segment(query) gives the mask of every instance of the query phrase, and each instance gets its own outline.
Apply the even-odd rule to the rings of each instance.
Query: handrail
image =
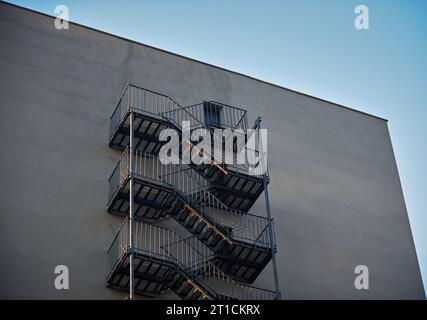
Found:
[[[200,128],[204,128],[210,131],[215,141],[220,141],[219,137],[215,135],[214,131],[205,123],[204,108],[205,103],[218,105],[227,108],[228,111],[222,113],[222,125],[236,129],[240,128],[245,131],[248,127],[247,120],[247,111],[243,109],[215,101],[207,101],[189,106],[183,107],[168,95],[162,94],[133,84],[127,83],[116,107],[111,115],[110,128],[110,141],[125,116],[131,110],[135,110],[149,113],[161,117],[179,130],[183,129],[179,120],[190,121],[190,129]],[[227,164],[224,168],[222,159],[215,153],[208,153],[205,149],[202,156],[208,158],[210,162],[225,174],[228,174],[227,168],[248,175],[257,176],[263,174],[257,170],[253,170],[251,165],[245,161],[245,163],[237,165],[233,165]],[[188,137],[190,145],[197,149],[197,146],[192,143]],[[189,112],[188,109],[195,109],[195,112]],[[237,114],[229,110],[237,110]]]
[[[214,139],[220,140],[215,134],[213,130],[208,127],[205,122],[204,109],[204,103],[184,107],[180,105],[173,99],[169,96],[128,83],[125,88],[111,117],[110,130],[110,139],[116,131],[120,122],[123,121],[124,116],[132,109],[133,110],[145,112],[162,117],[173,126],[180,130],[182,129],[180,121],[190,121],[190,129],[200,128],[204,128],[210,131]],[[246,131],[247,127],[247,114],[246,110],[215,101],[206,101],[205,103],[218,105],[227,108],[222,114],[222,124],[235,129],[240,128]],[[223,162],[216,153],[210,154],[205,150],[202,155],[209,158],[213,165],[226,174],[228,173],[221,165]],[[248,164],[239,165],[244,168],[244,172],[248,173],[250,170],[245,168]],[[197,109],[192,113],[188,109]],[[207,108],[213,108],[210,104]]]
[[[188,240],[188,238],[184,239],[175,232],[166,228],[154,225],[145,224],[137,220],[134,226],[135,236],[134,248],[136,252],[174,263],[192,280],[199,284],[208,292],[214,292],[217,296],[230,297],[241,299],[247,299],[260,298],[271,299],[275,296],[273,291],[244,284],[238,283],[230,278],[210,261],[208,257],[199,252]],[[129,223],[128,218],[124,218],[123,222],[108,251],[113,269],[121,257],[121,253],[120,248],[128,248],[128,233]],[[217,289],[213,289],[211,285],[211,281],[220,281],[222,285]],[[116,247],[120,250],[114,253],[111,249]],[[205,246],[198,240],[197,246]],[[112,273],[111,269],[108,274]]]
[[[205,123],[205,121],[218,120],[212,122],[221,127],[228,127],[234,129],[239,128],[245,130],[248,128],[247,121],[247,111],[243,109],[229,105],[219,102],[210,100],[184,107],[183,108],[187,110],[197,118],[201,122]],[[217,105],[221,107],[221,110],[216,109]]]
[[[230,208],[226,205],[214,195],[207,190],[210,184],[203,176],[196,172],[190,167],[186,165],[176,164],[162,164],[158,156],[143,153],[139,151],[134,151],[134,175],[145,180],[147,179],[173,190],[185,201],[204,219],[210,223],[222,233],[225,239],[231,238],[259,245],[263,247],[268,247],[270,242],[269,235],[265,228],[269,220],[265,217]],[[110,201],[121,184],[129,174],[129,148],[126,148],[121,157],[115,171],[115,179],[110,179]]]
[[[180,121],[190,121],[190,128],[195,126],[207,129],[204,123],[202,122],[181,106],[173,99],[169,96],[152,91],[132,84],[129,84],[126,89],[127,94],[128,106],[122,113],[123,114],[130,109],[146,112],[160,116],[171,123],[175,127],[180,130],[182,129]],[[218,166],[218,159],[215,158],[215,155],[208,154],[207,156],[214,165]],[[135,93],[133,89],[139,90]],[[146,93],[149,94],[147,99]],[[193,125],[195,121],[196,125]]]
[[[129,93],[130,88],[133,88],[147,92],[152,94],[158,96],[168,99],[172,104],[177,106],[177,109],[167,110],[166,109],[162,112],[156,113],[160,115],[164,113],[176,111],[184,111],[191,118],[200,123],[200,125],[204,126],[204,124],[197,119],[190,113],[181,106],[173,99],[170,96],[153,91],[130,83],[128,83],[125,87],[124,91],[121,97],[120,96],[119,102],[115,109],[111,118],[112,120],[113,115],[125,96],[126,93]],[[129,103],[128,107],[137,109],[144,111],[148,111],[134,106],[133,106]],[[133,100],[130,97],[129,100]]]
[[[123,220],[112,242],[107,250],[107,254],[112,248],[112,247],[124,226],[126,226],[126,219],[123,219]]]
[[[110,121],[113,117],[113,116],[121,102],[125,94],[127,89],[130,84],[128,83],[126,84],[121,96],[120,97],[118,102],[114,110],[113,111],[112,115],[110,117]]]
[[[210,102],[224,106],[236,109],[242,111],[246,112],[248,111],[244,109],[239,107],[234,106],[220,102],[213,100],[208,100],[205,102]],[[192,105],[190,105],[183,108],[187,108],[191,107],[196,106],[201,103],[197,103]]]

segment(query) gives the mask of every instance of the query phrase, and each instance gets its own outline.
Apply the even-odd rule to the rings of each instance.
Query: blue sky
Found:
[[[41,1],[9,1],[19,5],[54,15],[55,5],[66,4],[70,11],[70,20],[167,50],[197,59],[351,107],[388,119],[389,126],[417,251],[426,289],[427,279],[427,197],[426,193],[427,177],[427,138],[426,134],[427,102],[427,0],[359,0],[250,1],[246,0],[202,1],[87,1]],[[359,31],[354,28],[354,9],[359,3],[369,7],[370,29]]]

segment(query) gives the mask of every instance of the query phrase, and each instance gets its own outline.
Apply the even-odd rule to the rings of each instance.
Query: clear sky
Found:
[[[427,104],[427,0],[333,0],[257,1],[243,0],[189,1],[185,0],[173,1],[83,1],[60,0],[14,1],[9,2],[53,15],[55,7],[60,4],[66,4],[70,11],[70,20],[183,55],[239,72],[379,116],[389,120],[389,126],[419,261],[427,290],[427,187],[427,138],[426,134]],[[355,30],[354,25],[354,7],[364,3],[369,9],[369,30]]]

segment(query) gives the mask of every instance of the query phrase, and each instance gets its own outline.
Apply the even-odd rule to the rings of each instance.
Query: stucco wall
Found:
[[[422,282],[386,121],[317,99],[188,59],[72,24],[69,30],[56,30],[52,18],[0,3],[0,137],[1,141],[0,174],[0,274],[2,278],[0,298],[123,298],[124,294],[105,288],[106,251],[121,220],[105,212],[108,190],[107,180],[120,154],[108,148],[109,118],[126,83],[130,82],[169,95],[183,106],[211,99],[247,109],[252,122],[259,114],[268,130],[268,147],[271,179],[270,196],[277,237],[279,278],[284,298],[425,298]],[[57,291],[54,287],[54,266],[66,264],[70,270],[70,291]],[[368,265],[370,272],[370,291],[354,290],[354,267],[360,264]],[[256,281],[255,285],[273,288],[271,272],[269,266]],[[253,211],[265,215],[261,196]]]

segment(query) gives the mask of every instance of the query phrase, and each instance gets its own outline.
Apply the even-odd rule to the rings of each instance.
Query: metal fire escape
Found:
[[[240,137],[243,142],[249,139],[246,110],[211,101],[183,108],[169,97],[143,88],[128,84],[111,118],[109,146],[121,150],[122,154],[109,179],[109,199],[107,210],[112,214],[126,217],[108,251],[110,264],[106,281],[110,287],[129,291],[132,299],[137,294],[153,297],[170,290],[183,299],[280,299],[275,259],[276,245],[268,198],[268,171],[255,175],[248,164],[230,165],[224,163],[223,159],[198,149],[188,138],[195,129],[209,129],[213,144],[218,140],[223,148],[236,146]],[[183,160],[194,149],[209,160],[199,166],[191,161],[186,164],[162,164],[158,155],[163,143],[159,136],[163,129],[174,129],[180,134],[179,138],[186,148],[177,155]],[[257,288],[250,285],[271,260],[273,264],[275,291]],[[192,236],[183,238],[174,231],[155,225],[163,219],[173,219]],[[267,218],[248,212],[263,191],[265,195]],[[232,129],[238,136],[231,141],[223,141],[215,129]],[[260,118],[255,123],[253,134],[257,134],[260,127]],[[181,127],[184,122],[188,124],[186,128]]]

